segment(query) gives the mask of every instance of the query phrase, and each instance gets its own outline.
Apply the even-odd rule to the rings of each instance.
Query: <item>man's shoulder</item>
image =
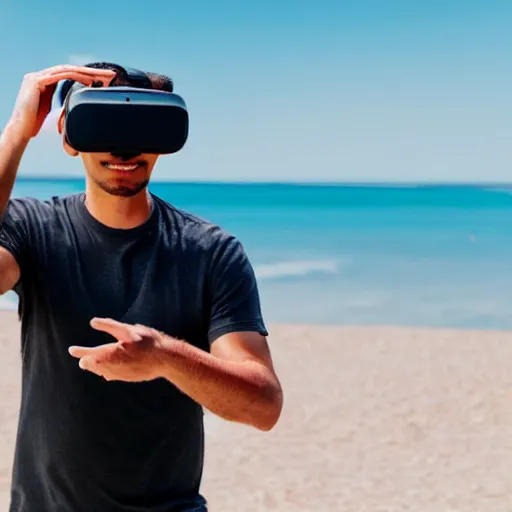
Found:
[[[239,243],[238,239],[231,233],[223,227],[216,223],[183,209],[179,208],[164,200],[155,196],[160,205],[161,209],[164,213],[165,220],[168,221],[173,230],[178,233],[182,239],[203,249],[212,248],[232,243]]]
[[[6,217],[16,221],[30,221],[35,220],[48,222],[67,211],[70,205],[78,198],[80,194],[71,194],[62,196],[55,196],[45,199],[30,196],[16,197],[12,197],[9,201],[6,210]]]
[[[57,196],[53,196],[43,199],[33,196],[27,196],[11,197],[8,204],[20,208],[36,208],[44,210],[52,209],[56,209],[76,201],[84,193],[76,193]]]

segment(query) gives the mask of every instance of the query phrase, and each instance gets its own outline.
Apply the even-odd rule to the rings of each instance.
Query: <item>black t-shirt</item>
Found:
[[[21,269],[21,280],[14,288],[20,299],[22,374],[22,396],[12,481],[11,512],[167,512],[182,510],[205,510],[199,488],[202,476],[204,439],[203,408],[163,378],[143,383],[110,382],[79,368],[77,360],[68,354],[69,345],[95,346],[114,341],[109,335],[93,330],[89,324],[92,317],[109,317],[126,323],[147,325],[208,351],[213,340],[230,331],[257,331],[267,336],[261,313],[259,295],[253,270],[240,242],[217,226],[179,210],[153,195],[152,214],[142,226],[126,230],[109,228],[96,220],[86,209],[83,194],[43,201],[32,199],[11,199],[0,230],[0,244],[14,255]]]

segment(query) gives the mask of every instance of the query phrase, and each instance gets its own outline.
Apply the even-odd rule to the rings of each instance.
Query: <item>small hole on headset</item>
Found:
[[[126,97],[126,102],[130,102],[130,98],[128,97]]]

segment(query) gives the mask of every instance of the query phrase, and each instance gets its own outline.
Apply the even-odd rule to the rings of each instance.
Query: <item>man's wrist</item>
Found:
[[[1,141],[9,146],[11,150],[18,150],[23,151],[26,147],[30,141],[30,137],[25,134],[25,129],[20,120],[13,116],[8,122],[4,129],[1,133],[0,138]]]
[[[158,366],[158,373],[159,377],[171,380],[171,374],[173,366],[179,357],[179,354],[183,352],[182,348],[183,342],[164,334],[161,334],[161,338],[159,343]]]

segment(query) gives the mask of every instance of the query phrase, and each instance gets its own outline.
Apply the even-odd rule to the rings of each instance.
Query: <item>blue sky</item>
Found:
[[[0,7],[0,40],[3,86],[0,101],[0,125],[7,123],[23,74],[59,63],[104,60],[172,75],[178,92],[187,100],[191,116],[190,139],[180,154],[161,158],[154,173],[156,179],[263,181],[510,181],[512,171],[512,2],[503,0],[460,1],[380,0],[270,0],[246,1],[224,0],[150,1],[145,8],[132,8],[127,0],[89,0],[81,2],[4,0]],[[81,161],[64,155],[57,135],[49,130],[33,140],[22,163],[21,174],[82,175]]]

